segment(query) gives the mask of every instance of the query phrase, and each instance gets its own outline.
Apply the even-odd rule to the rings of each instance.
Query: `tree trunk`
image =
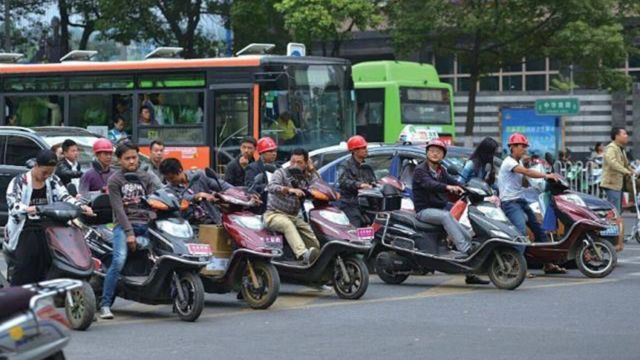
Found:
[[[95,23],[92,21],[87,21],[87,22],[83,30],[82,36],[79,45],[79,50],[86,50],[87,48],[90,37],[94,31],[95,27]]]
[[[466,116],[465,133],[465,142],[464,147],[473,147],[473,135],[475,115],[475,110],[477,91],[477,85],[479,78],[477,70],[476,69],[474,73],[472,69],[470,80],[470,87],[468,95],[467,112]]]
[[[70,51],[70,45],[69,22],[69,17],[68,8],[66,0],[58,0],[59,13],[60,17],[60,55],[63,56]]]
[[[11,25],[10,3],[9,5],[10,0],[4,0],[4,52],[11,52],[12,48],[11,35]]]

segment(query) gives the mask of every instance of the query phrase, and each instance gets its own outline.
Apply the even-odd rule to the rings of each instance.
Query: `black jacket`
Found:
[[[55,173],[60,179],[63,185],[68,185],[72,179],[79,178],[83,175],[79,163],[77,163],[76,167],[72,167],[66,159],[62,159],[64,160],[59,161],[56,167]]]
[[[224,180],[230,184],[234,186],[245,186],[245,178],[246,172],[244,168],[243,169],[239,162],[239,157],[229,163],[225,169]],[[251,165],[251,160],[250,163],[247,167]]]
[[[426,208],[432,208],[443,209],[447,206],[448,200],[448,194],[446,189],[447,185],[460,185],[454,177],[450,175],[444,167],[440,167],[440,172],[437,174],[429,168],[427,161],[425,161],[417,166],[413,176],[412,187],[414,207],[417,213]]]
[[[339,183],[339,190],[343,201],[348,202],[353,202],[357,201],[358,190],[360,185],[364,183],[368,183],[371,184],[376,182],[376,177],[373,169],[368,164],[364,163],[360,164],[352,157],[346,161],[344,165],[338,181]]]

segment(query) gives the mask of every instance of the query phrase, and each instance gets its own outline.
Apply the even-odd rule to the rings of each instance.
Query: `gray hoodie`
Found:
[[[140,182],[130,182],[125,177],[126,172],[121,169],[112,175],[108,181],[108,189],[111,206],[113,210],[115,222],[123,228],[127,236],[134,235],[133,228],[131,222],[147,223],[149,219],[149,213],[143,207],[141,203],[143,196],[153,193],[157,188],[150,176],[147,172],[140,169],[133,173],[139,178]]]

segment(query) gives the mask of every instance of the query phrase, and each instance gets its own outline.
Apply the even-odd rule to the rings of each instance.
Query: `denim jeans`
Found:
[[[416,216],[419,221],[435,225],[439,225],[443,226],[448,235],[451,237],[458,251],[467,253],[471,247],[471,236],[463,226],[453,217],[449,211],[433,208],[428,208],[420,211]]]
[[[127,243],[127,237],[125,231],[119,224],[114,229],[112,243],[113,251],[111,264],[106,274],[103,287],[103,292],[102,296],[101,307],[110,307],[113,303],[120,273],[126,262],[128,250]],[[148,227],[146,224],[132,224],[135,236],[143,236],[147,235]]]
[[[529,206],[528,202],[524,199],[519,199],[510,201],[502,202],[501,206],[507,217],[510,221],[518,230],[522,235],[527,236],[527,225],[530,227],[535,237],[536,242],[546,242],[546,235],[543,230],[540,223],[538,223],[535,214]]]
[[[619,214],[623,213],[622,212],[622,191],[620,190],[604,189],[606,193],[606,197],[609,202],[615,207]]]

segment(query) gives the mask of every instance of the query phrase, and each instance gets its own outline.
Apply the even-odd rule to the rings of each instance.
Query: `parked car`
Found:
[[[406,198],[411,196],[412,177],[416,166],[426,159],[425,144],[408,144],[381,145],[369,146],[369,156],[366,161],[373,169],[378,179],[388,175],[398,177],[407,187],[405,194]],[[610,228],[602,232],[601,236],[615,243],[621,231],[620,226],[620,216],[609,202],[591,195],[582,193],[577,193],[582,201],[599,216],[608,220],[610,224]],[[454,146],[450,146],[443,164],[452,175],[459,176],[465,163],[472,153],[474,149]],[[319,172],[323,179],[329,183],[336,185],[342,165],[351,156],[345,149],[345,154],[333,161],[324,164],[319,168]],[[540,215],[540,209],[538,203],[538,191],[531,188],[525,191],[525,197],[534,211]],[[324,152],[320,149],[315,151],[314,157],[318,158]],[[495,157],[494,166],[499,167],[502,160]],[[335,148],[331,148],[330,152],[335,152]]]

